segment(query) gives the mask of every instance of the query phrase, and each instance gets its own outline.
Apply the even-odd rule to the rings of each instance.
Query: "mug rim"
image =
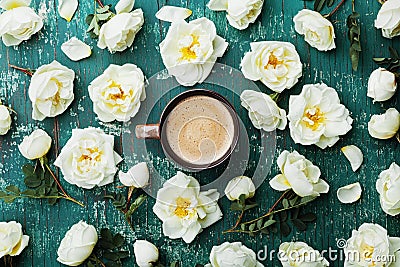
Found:
[[[237,113],[235,111],[234,107],[225,97],[218,93],[214,91],[207,89],[193,89],[182,92],[169,101],[162,112],[160,119],[159,129],[160,135],[160,142],[163,149],[164,153],[176,163],[180,166],[186,168],[190,170],[204,170],[213,168],[219,165],[229,158],[238,144],[239,136],[239,121]],[[163,127],[165,123],[168,116],[175,107],[182,101],[192,96],[196,96],[201,95],[207,96],[213,98],[217,100],[225,105],[233,121],[234,130],[233,133],[233,138],[229,148],[223,156],[212,162],[207,164],[193,164],[185,160],[180,157],[174,152],[163,134]]]

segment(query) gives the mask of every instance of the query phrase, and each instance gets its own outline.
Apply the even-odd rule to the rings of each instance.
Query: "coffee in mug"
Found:
[[[234,129],[234,125],[232,117],[228,109],[223,103],[216,99],[208,96],[200,95],[196,96],[192,96],[181,101],[169,114],[166,120],[165,129],[166,138],[173,152],[182,159],[190,163],[198,165],[209,164],[223,157],[229,150],[233,141]]]

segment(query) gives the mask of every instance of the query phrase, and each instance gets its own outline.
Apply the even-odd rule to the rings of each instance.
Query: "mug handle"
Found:
[[[136,136],[139,139],[160,139],[160,124],[147,124],[145,125],[137,125],[135,130]]]

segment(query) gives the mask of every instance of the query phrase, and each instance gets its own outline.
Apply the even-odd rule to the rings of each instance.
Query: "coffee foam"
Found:
[[[167,140],[172,150],[177,156],[190,163],[198,165],[202,165],[209,164],[223,157],[229,150],[233,142],[234,128],[234,123],[231,115],[226,105],[214,98],[206,96],[192,96],[180,102],[170,113],[166,121],[165,128]]]

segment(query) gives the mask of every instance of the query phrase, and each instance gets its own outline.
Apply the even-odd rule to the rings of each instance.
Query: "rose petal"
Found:
[[[124,13],[128,13],[132,11],[135,1],[136,0],[121,0],[116,4],[115,9],[117,13],[117,14]]]
[[[67,57],[73,61],[78,61],[82,59],[86,58],[90,56],[92,52],[90,46],[89,46],[75,37],[72,37],[71,39],[66,42],[62,44],[61,49]]]
[[[163,21],[172,22],[183,20],[191,16],[192,12],[190,9],[183,8],[174,6],[164,6],[155,14],[156,18]]]
[[[362,191],[361,184],[358,182],[339,188],[337,191],[337,196],[340,202],[343,203],[348,204],[346,203],[351,203],[355,202],[360,199]]]
[[[362,151],[356,146],[354,145],[351,145],[343,147],[342,146],[341,150],[345,156],[349,161],[351,164],[352,169],[354,172],[358,170],[358,168],[362,165],[363,159],[363,155]]]
[[[58,11],[61,17],[70,22],[73,16],[77,9],[78,5],[78,0],[60,0],[58,8]]]

